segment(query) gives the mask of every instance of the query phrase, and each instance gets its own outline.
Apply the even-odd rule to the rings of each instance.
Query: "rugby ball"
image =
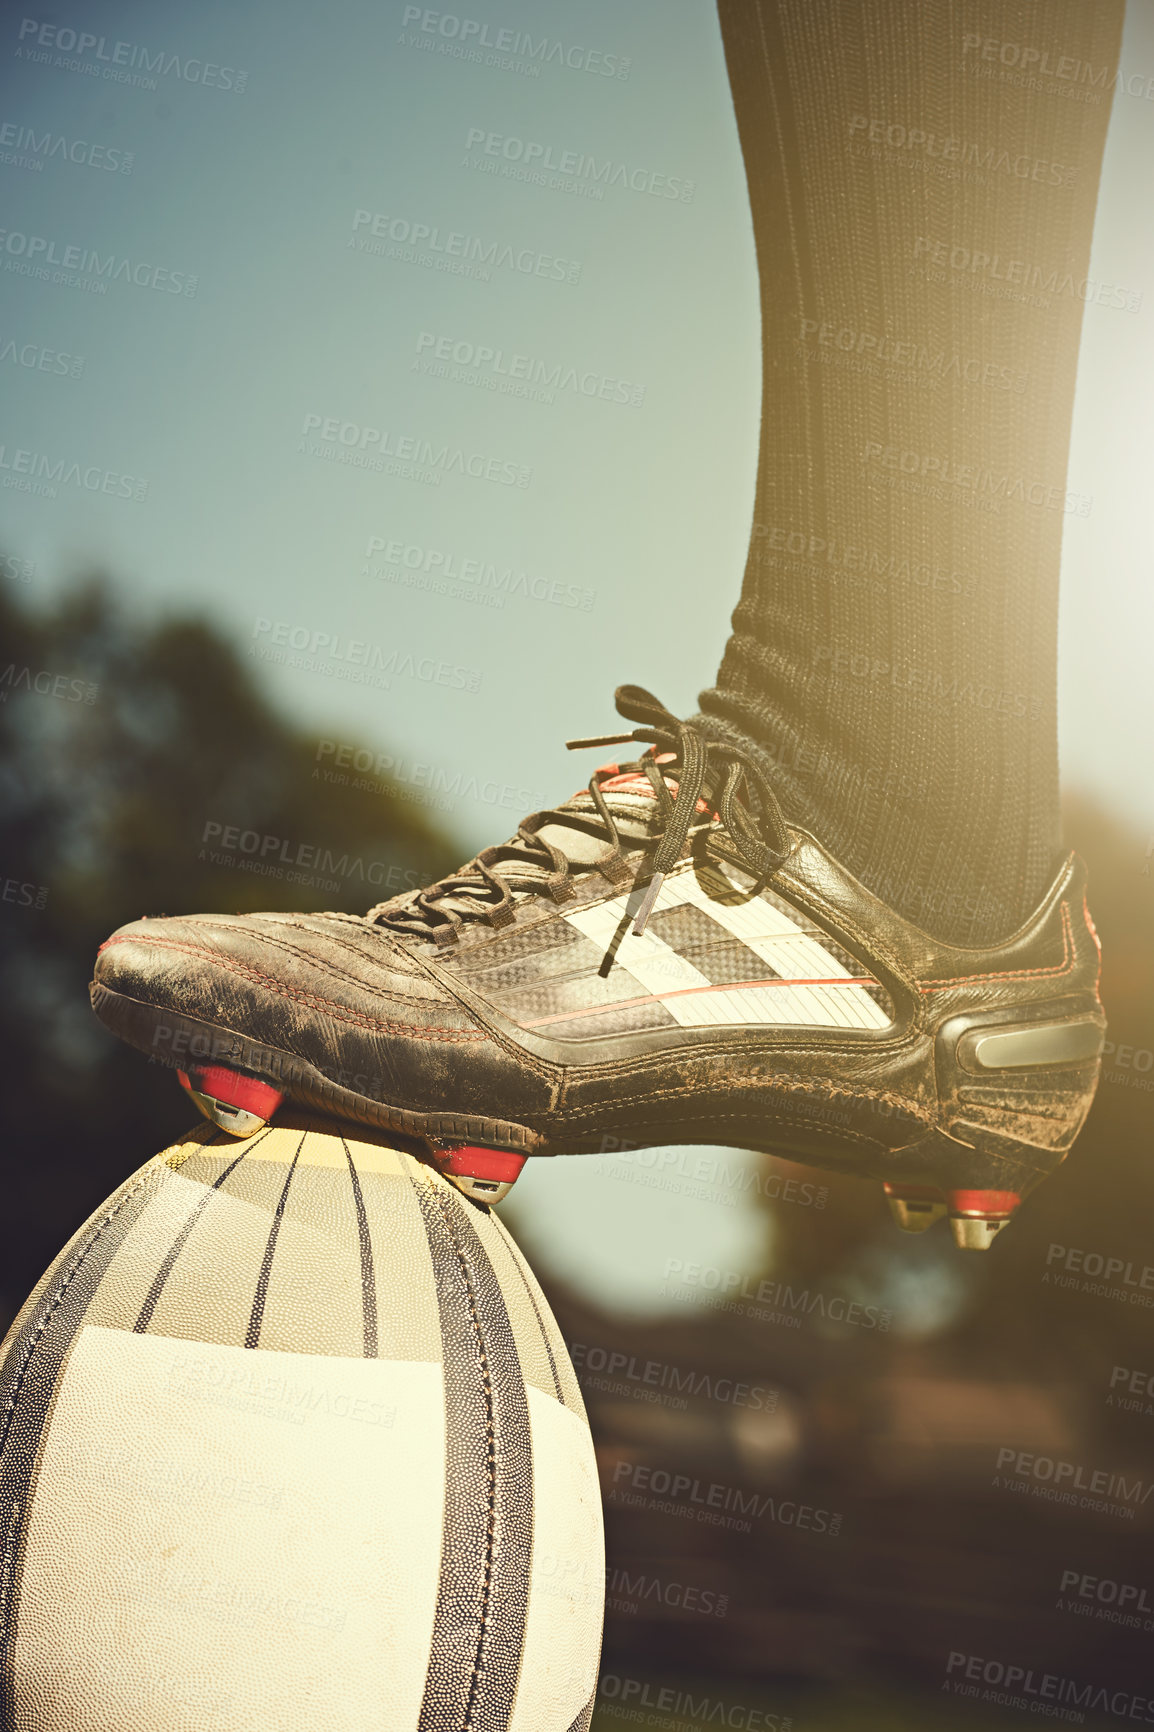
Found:
[[[28,1299],[0,1352],[0,1625],[7,1727],[31,1732],[298,1732],[583,1732],[592,1720],[605,1584],[601,1507],[592,1444],[578,1385],[557,1325],[527,1263],[499,1220],[384,1135],[289,1115],[244,1143],[203,1125],[142,1168],[82,1228]]]

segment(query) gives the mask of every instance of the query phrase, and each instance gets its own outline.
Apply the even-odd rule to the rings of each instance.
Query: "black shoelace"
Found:
[[[678,719],[654,695],[637,686],[622,686],[616,692],[617,712],[638,725],[628,732],[566,742],[571,750],[639,741],[652,749],[633,762],[596,770],[587,785],[597,818],[561,806],[527,816],[510,841],[486,848],[456,872],[399,903],[382,903],[367,916],[387,929],[444,943],[455,942],[465,921],[476,920],[501,928],[515,920],[515,891],[549,895],[557,904],[573,898],[573,871],[596,871],[616,885],[633,876],[616,822],[602,792],[602,782],[635,772],[647,778],[655,795],[661,828],[644,893],[633,922],[633,932],[642,933],[667,874],[685,853],[706,785],[738,858],[761,884],[781,866],[789,853],[788,832],[776,797],[752,756],[738,746],[709,739],[692,723]],[[557,824],[608,837],[608,846],[597,857],[578,866],[539,832]],[[638,886],[645,882],[645,865],[637,875]]]

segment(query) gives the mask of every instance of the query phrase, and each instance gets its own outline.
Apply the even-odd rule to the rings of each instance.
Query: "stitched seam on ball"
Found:
[[[549,1339],[541,1312],[514,1242],[509,1234],[501,1226],[494,1216],[494,1223],[503,1235],[513,1263],[520,1277],[524,1290],[530,1301],[544,1347],[552,1376],[557,1399],[562,1406],[566,1405],[552,1345]]]
[[[0,1574],[0,1611],[7,1626],[15,1584],[16,1561],[23,1519],[27,1512],[27,1506],[13,1501],[8,1522]]]
[[[476,1689],[483,1667],[483,1657],[487,1634],[491,1592],[496,1520],[496,1459],[493,1390],[484,1337],[476,1307],[475,1296],[468,1263],[458,1240],[446,1200],[434,1184],[432,1189],[456,1255],[466,1289],[469,1310],[477,1342],[487,1414],[487,1476],[486,1545],[483,1576],[482,1604],[476,1652],[461,1731],[468,1732],[473,1722]]]
[[[16,1376],[11,1393],[6,1404],[7,1413],[3,1430],[0,1434],[0,1451],[4,1448],[24,1379],[39,1341],[64,1297],[81,1266],[104,1232],[130,1199],[151,1180],[159,1168],[150,1162],[145,1174],[130,1190],[126,1191],[114,1208],[109,1212],[80,1251],[67,1272],[28,1342],[24,1359]]]

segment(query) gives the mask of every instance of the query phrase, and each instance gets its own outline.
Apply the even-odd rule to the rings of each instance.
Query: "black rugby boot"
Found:
[[[1079,859],[1068,857],[1030,920],[998,946],[961,950],[921,932],[853,878],[810,833],[787,823],[753,754],[677,719],[646,691],[622,687],[617,704],[634,731],[573,745],[648,744],[639,759],[598,769],[581,794],[523,821],[516,834],[425,891],[393,898],[360,917],[337,913],[145,919],[121,929],[101,948],[92,989],[93,1008],[113,1032],[176,1069],[209,1117],[241,1136],[260,1128],[283,1097],[414,1139],[476,1201],[498,1201],[528,1157],[691,1142],[747,1147],[883,1181],[898,1224],[917,1231],[948,1214],[959,1245],[985,1249],[1024,1197],[1062,1161],[1086,1116],[1096,1084],[1105,1023],[1097,991],[1099,954]]]

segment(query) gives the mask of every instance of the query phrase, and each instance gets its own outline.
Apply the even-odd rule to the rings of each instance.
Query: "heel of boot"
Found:
[[[1088,1113],[1097,1085],[1106,1022],[1095,990],[1061,998],[951,1016],[938,1030],[935,1053],[941,1128],[912,1146],[895,1152],[887,1189],[892,1209],[907,1230],[919,1230],[928,1213],[926,1202],[916,1205],[918,1187],[939,1199],[938,1214],[948,1214],[955,1243],[964,1250],[986,1250],[1024,1200],[1064,1159]]]
[[[988,1139],[1008,1148],[1021,1145],[1026,1161],[1035,1161],[1045,1172],[1056,1166],[1073,1143],[1087,1115],[1096,1090],[1106,1021],[1095,991],[1058,999],[948,1018],[938,1031],[935,1056],[941,1125],[962,1143],[982,1145]]]

